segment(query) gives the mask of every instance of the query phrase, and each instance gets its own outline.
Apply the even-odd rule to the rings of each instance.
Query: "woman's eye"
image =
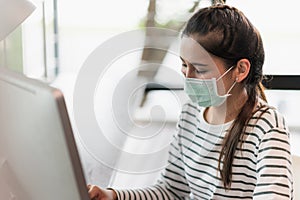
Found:
[[[199,74],[203,74],[207,72],[208,71],[202,70],[197,70],[195,71]]]
[[[188,66],[184,63],[182,63],[182,67],[186,67]]]

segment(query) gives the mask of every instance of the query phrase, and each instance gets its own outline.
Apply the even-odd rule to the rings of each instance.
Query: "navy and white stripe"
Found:
[[[154,186],[147,188],[132,190],[116,190],[117,194],[119,200],[140,199],[138,200],[151,199],[155,200],[174,199],[253,199],[257,200],[262,199],[293,199],[293,187],[291,167],[291,158],[289,138],[289,133],[285,125],[284,118],[273,108],[269,107],[266,103],[261,100],[260,105],[264,105],[266,109],[264,113],[261,111],[256,112],[252,117],[246,127],[245,134],[241,141],[242,147],[238,146],[234,159],[232,169],[232,182],[230,190],[225,190],[222,183],[218,169],[218,159],[222,147],[221,144],[232,122],[220,125],[212,125],[207,123],[203,117],[203,110],[192,104],[186,104],[183,108],[178,126],[178,134],[174,135],[174,140],[170,146],[168,165],[162,174],[161,180]]]

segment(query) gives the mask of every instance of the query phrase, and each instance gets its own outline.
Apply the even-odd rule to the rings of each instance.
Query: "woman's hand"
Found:
[[[117,196],[115,191],[113,190],[108,190],[102,189],[94,185],[87,185],[89,196],[91,200],[117,200]]]

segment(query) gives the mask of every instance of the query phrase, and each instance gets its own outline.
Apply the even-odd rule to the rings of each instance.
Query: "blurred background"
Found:
[[[37,7],[33,14],[16,30],[0,43],[0,66],[11,68],[33,78],[39,79],[61,89],[65,96],[69,113],[75,134],[87,182],[105,187],[109,186],[123,188],[142,186],[154,183],[166,162],[167,150],[166,146],[170,143],[180,111],[182,103],[185,97],[182,90],[183,84],[180,72],[181,62],[177,55],[155,49],[140,49],[121,56],[111,64],[108,74],[106,89],[95,95],[95,99],[102,99],[115,94],[106,92],[117,88],[109,85],[119,86],[128,84],[129,88],[138,89],[135,93],[131,91],[122,91],[117,98],[122,105],[128,106],[128,102],[133,102],[130,108],[119,112],[127,112],[131,110],[124,121],[130,120],[134,123],[123,124],[121,129],[116,126],[119,119],[110,119],[112,111],[108,100],[94,105],[98,123],[106,127],[104,133],[119,151],[103,150],[101,142],[96,138],[84,138],[84,133],[78,131],[74,117],[73,102],[74,87],[80,70],[92,52],[106,41],[130,31],[139,29],[144,30],[144,43],[156,42],[160,36],[162,49],[168,49],[175,45],[178,34],[187,20],[195,10],[205,6],[211,5],[214,1],[178,0],[116,0],[112,1],[98,0],[34,0],[33,2]],[[300,108],[300,66],[299,45],[300,47],[299,1],[293,0],[279,1],[263,0],[227,0],[226,3],[241,9],[261,33],[265,47],[266,57],[264,68],[264,73],[269,75],[284,76],[280,83],[283,87],[268,89],[266,93],[270,104],[278,108],[285,117],[290,130],[292,154],[300,156],[300,124],[299,118]],[[167,35],[157,35],[144,27],[166,28],[175,31]],[[106,162],[97,156],[97,147],[113,162]],[[86,143],[87,140],[94,143],[96,147],[91,150]],[[139,155],[144,158],[131,158],[122,154]],[[145,161],[149,154],[157,155]],[[114,115],[119,115],[118,110],[113,110]],[[140,173],[133,173],[135,168]],[[166,37],[174,39],[166,41]],[[114,102],[114,106],[120,103]],[[157,161],[157,165],[151,165]],[[138,67],[142,65],[147,67]],[[113,76],[118,74],[117,78]],[[292,79],[297,81],[288,81]]]

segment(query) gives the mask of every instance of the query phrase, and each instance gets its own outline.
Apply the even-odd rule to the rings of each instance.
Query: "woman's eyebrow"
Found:
[[[190,63],[191,65],[196,66],[209,66],[207,64],[199,63]],[[184,60],[180,55],[180,59],[183,61],[181,62],[186,62]]]

